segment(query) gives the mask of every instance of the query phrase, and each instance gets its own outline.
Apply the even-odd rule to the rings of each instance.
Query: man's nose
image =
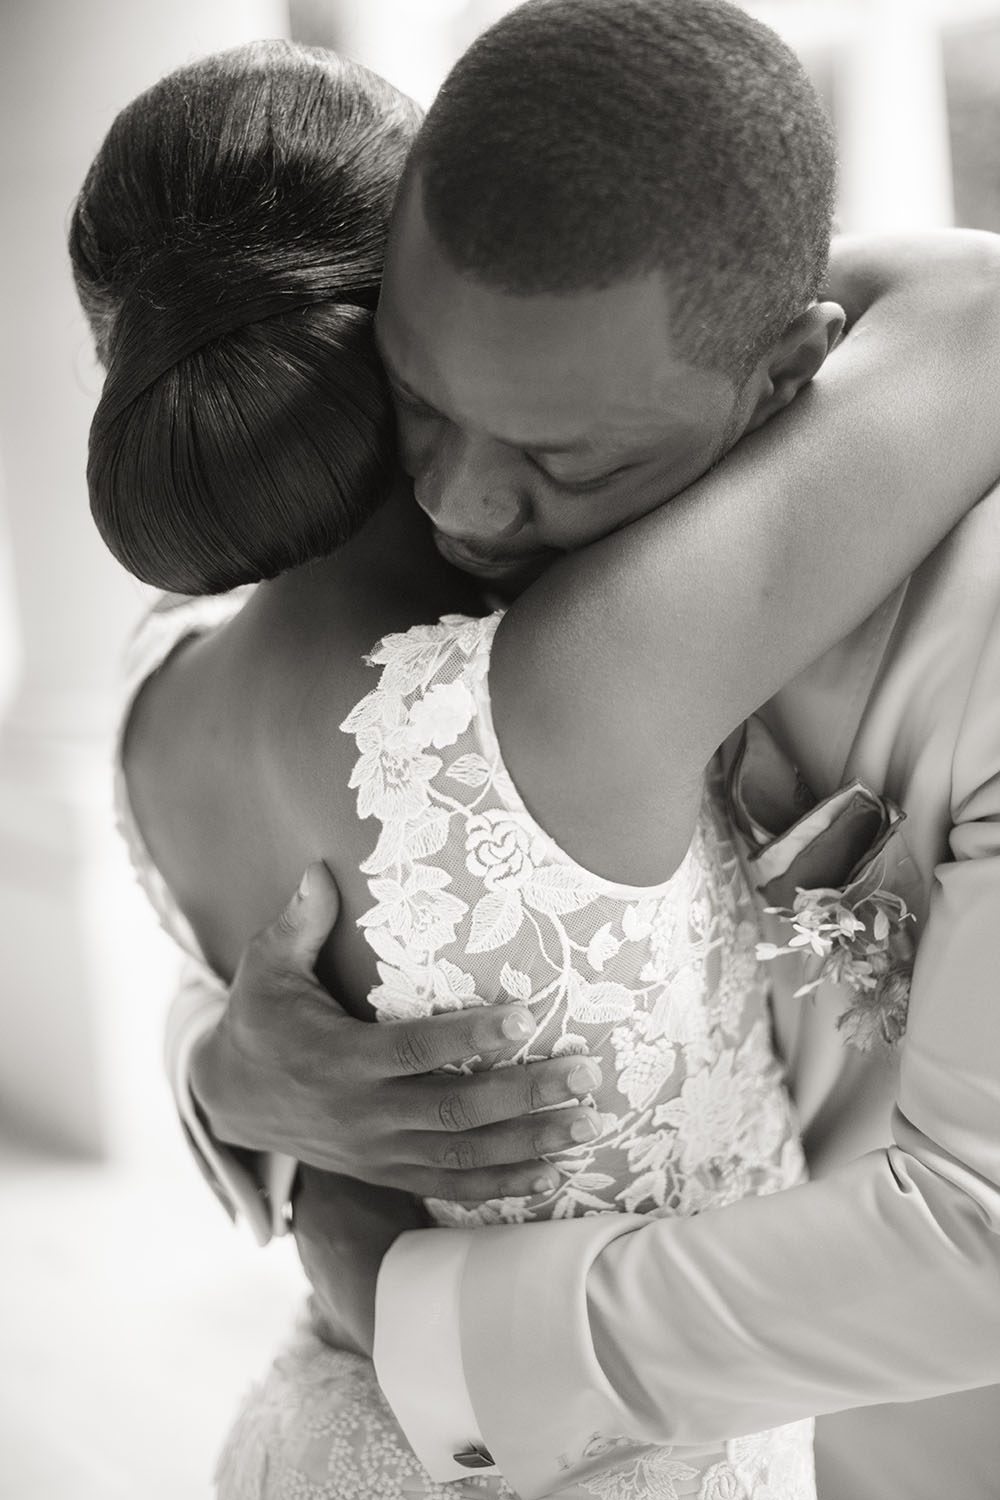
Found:
[[[415,477],[414,490],[418,503],[432,519],[437,529],[446,535],[467,540],[489,542],[514,536],[528,522],[531,506],[524,459],[512,449],[490,440],[453,431],[441,435]]]

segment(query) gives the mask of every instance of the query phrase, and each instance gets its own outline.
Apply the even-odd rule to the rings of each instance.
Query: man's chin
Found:
[[[458,569],[480,580],[486,585],[503,592],[512,592],[526,587],[548,567],[558,554],[549,550],[516,556],[490,555],[467,546],[435,530],[434,542],[441,556]]]

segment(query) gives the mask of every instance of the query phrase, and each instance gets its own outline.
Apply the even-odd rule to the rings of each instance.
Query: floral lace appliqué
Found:
[[[561,1180],[552,1193],[466,1208],[437,1201],[428,1206],[440,1223],[502,1222],[603,1211],[686,1212],[787,1185],[788,1159],[782,1148],[795,1132],[773,1058],[759,1040],[765,1023],[765,987],[752,950],[758,932],[735,852],[710,796],[706,797],[688,856],[661,887],[634,889],[602,880],[570,860],[528,814],[504,767],[490,717],[486,680],[498,615],[481,621],[457,617],[383,640],[370,659],[383,669],[378,683],[341,726],[356,736],[359,754],[352,778],[360,814],[377,816],[382,830],[365,868],[374,904],[359,920],[377,957],[379,984],[370,997],[381,1018],[400,1019],[473,1004],[518,998],[535,1017],[535,1036],[500,1061],[508,1065],[579,1050],[601,1057],[606,1080],[594,1098],[602,1126],[598,1140],[554,1158]]]
[[[590,874],[562,852],[525,809],[500,756],[487,689],[491,643],[500,618],[451,617],[384,639],[370,657],[382,671],[374,687],[341,726],[356,737],[358,814],[378,821],[376,846],[364,866],[373,903],[359,920],[377,961],[378,982],[370,997],[381,1020],[517,999],[531,1010],[535,1032],[492,1064],[515,1066],[541,1058],[585,1051],[600,1060],[604,1080],[592,1097],[601,1128],[596,1140],[551,1157],[559,1182],[549,1193],[470,1205],[431,1200],[428,1209],[439,1224],[487,1225],[616,1211],[689,1215],[747,1195],[769,1193],[801,1181],[804,1163],[791,1110],[768,1039],[765,973],[757,962],[754,905],[720,806],[719,783],[711,778],[684,862],[665,883],[634,889]],[[370,1367],[303,1342],[282,1361],[250,1402],[272,1424],[276,1382],[284,1393],[278,1406],[292,1425],[278,1435],[268,1454],[269,1479],[253,1497],[368,1500],[368,1497],[509,1494],[504,1482],[484,1475],[441,1488],[414,1469],[412,1456],[369,1376]],[[558,1492],[562,1500],[816,1500],[811,1476],[811,1423],[800,1423],[708,1452],[640,1446],[615,1435],[594,1434],[577,1456],[582,1476]],[[308,1392],[311,1370],[327,1392],[319,1407]],[[301,1392],[303,1416],[287,1418],[296,1390]],[[220,1500],[245,1500],[244,1490],[220,1489]],[[464,1071],[486,1066],[477,1056],[462,1063]]]

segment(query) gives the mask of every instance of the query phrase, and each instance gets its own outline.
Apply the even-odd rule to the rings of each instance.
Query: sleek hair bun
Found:
[[[320,51],[278,42],[256,44],[203,60],[168,76],[119,114],[85,181],[71,225],[70,252],[77,286],[108,373],[91,429],[88,477],[93,517],[111,551],[137,578],[175,592],[210,593],[267,577],[332,550],[349,538],[386,494],[395,474],[395,429],[389,398],[374,345],[373,324],[391,204],[418,118],[415,106],[373,73]]]

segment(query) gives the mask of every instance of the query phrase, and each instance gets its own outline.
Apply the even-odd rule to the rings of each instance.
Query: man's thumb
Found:
[[[282,947],[284,963],[312,971],[320,951],[338,916],[340,901],[337,885],[324,862],[316,861],[307,868],[297,889],[271,929],[271,939]]]

